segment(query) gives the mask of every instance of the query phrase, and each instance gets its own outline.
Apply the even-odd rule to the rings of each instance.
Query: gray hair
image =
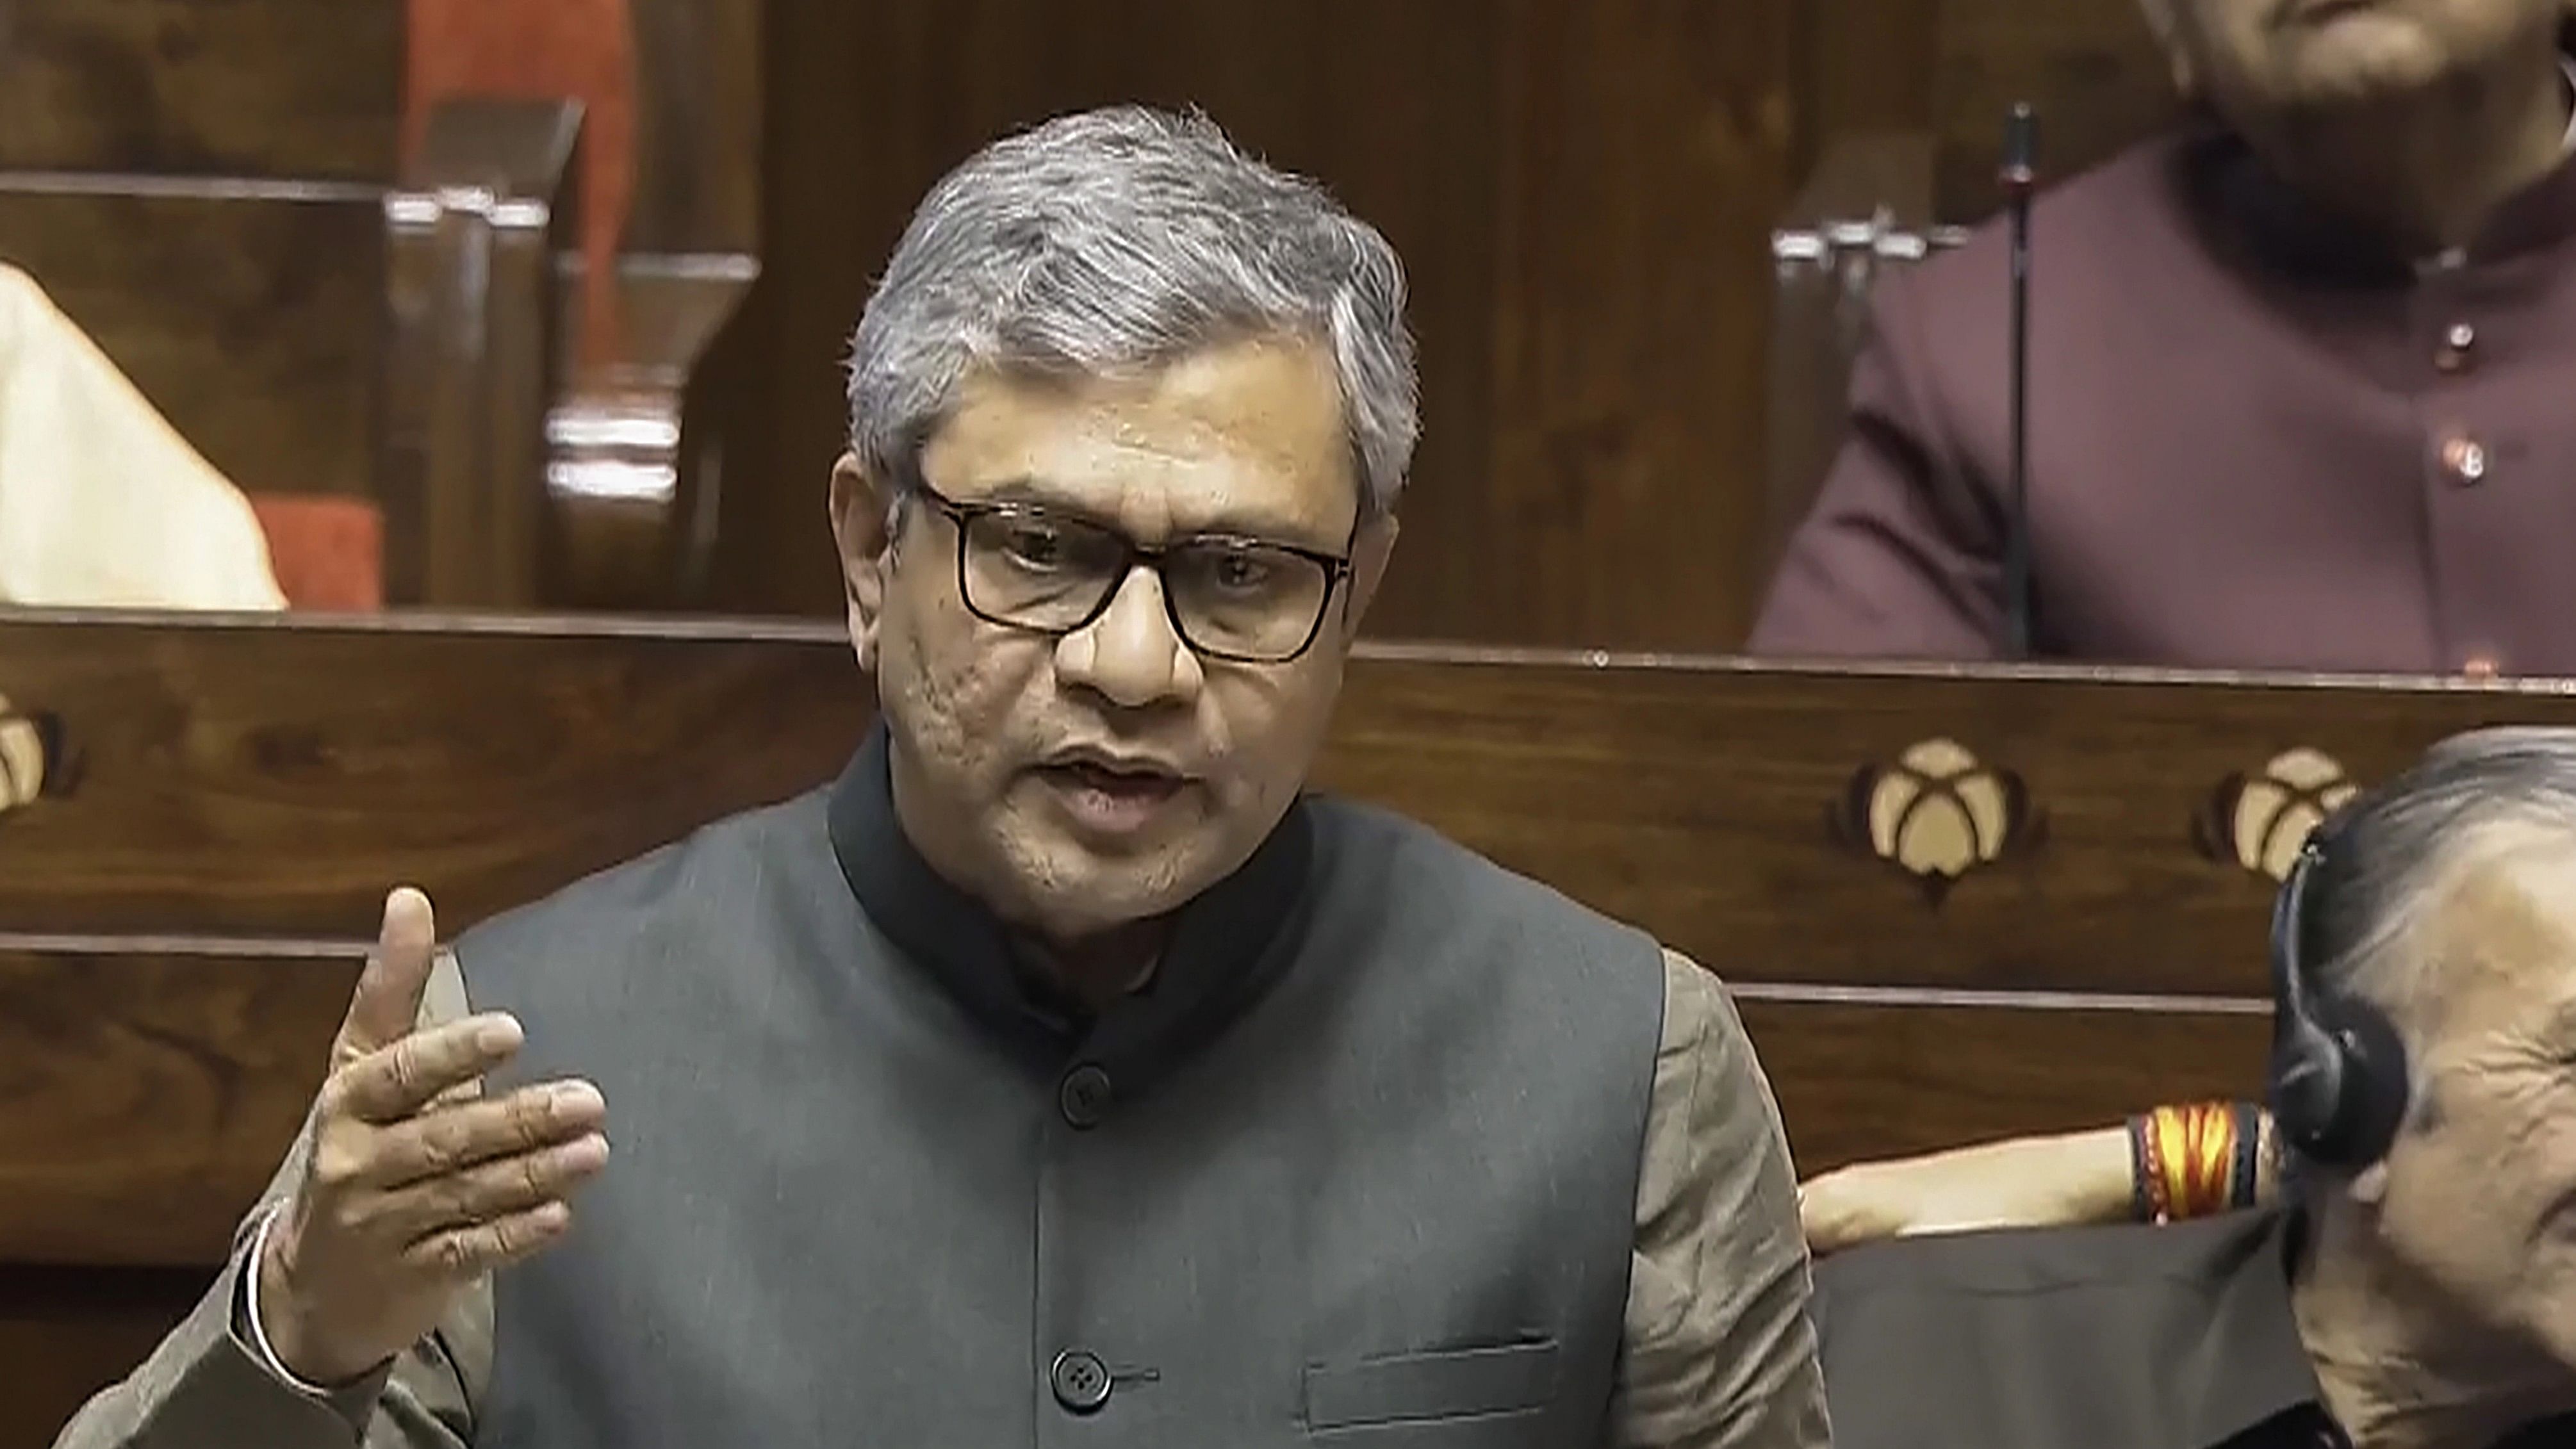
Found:
[[[988,146],[936,184],[915,213],[857,327],[849,361],[850,446],[871,475],[902,487],[968,371],[982,366],[1038,374],[1126,375],[1150,370],[1208,346],[1272,333],[1303,336],[1330,347],[1363,515],[1393,511],[1419,429],[1415,348],[1404,319],[1406,283],[1394,248],[1315,184],[1249,159],[1205,116],[1120,107],[1067,116]]]
[[[2400,945],[2418,922],[2436,887],[2495,826],[2524,825],[2562,833],[2576,849],[2576,728],[2501,728],[2471,732],[2444,740],[2401,776],[2360,797],[2328,826],[2330,844],[2308,885],[2301,956],[2309,977],[2320,990],[2399,1009],[2422,983]]]
[[[2516,727],[2474,731],[2445,739],[2402,775],[2354,799],[2321,829],[2325,848],[2307,884],[2299,940],[2302,971],[2316,994],[2370,1003],[2402,1025],[2427,990],[2439,990],[2430,961],[2406,946],[2440,887],[2497,837],[2495,827],[2524,826],[2561,834],[2576,849],[2576,729]],[[2285,1195],[2313,1207],[2340,1173],[2304,1159],[2283,1136],[2273,1138],[2271,1158]],[[2438,1110],[2435,1097],[2418,1080],[2409,1092],[2409,1113],[2420,1118]],[[2410,1071],[2421,1071],[2420,1054],[2408,1051]]]

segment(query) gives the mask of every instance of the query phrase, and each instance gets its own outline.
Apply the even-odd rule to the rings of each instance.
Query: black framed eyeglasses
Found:
[[[909,490],[951,521],[958,531],[957,568],[960,596],[970,612],[988,622],[1055,636],[1077,632],[1100,618],[1135,567],[1151,567],[1160,579],[1169,621],[1182,642],[1203,657],[1252,664],[1283,664],[1301,657],[1318,637],[1335,589],[1352,571],[1348,557],[1266,540],[1218,534],[1194,535],[1151,549],[1094,520],[1031,504],[953,501],[915,477]]]

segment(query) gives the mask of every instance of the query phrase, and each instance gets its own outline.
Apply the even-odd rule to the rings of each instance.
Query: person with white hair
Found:
[[[2275,1027],[2267,1094],[2283,1162],[2273,1204],[2164,1225],[2017,1228],[1904,1237],[1839,1252],[1819,1267],[1816,1313],[1838,1442],[1848,1449],[2060,1449],[2553,1449],[2576,1442],[2576,984],[2576,730],[2480,731],[2443,743],[2405,774],[2354,799],[2313,834],[2277,901],[2271,945]]]

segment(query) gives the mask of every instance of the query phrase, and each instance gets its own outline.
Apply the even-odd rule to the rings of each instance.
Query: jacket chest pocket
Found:
[[[1304,1374],[1304,1404],[1307,1427],[1313,1436],[1376,1446],[1415,1442],[1444,1445],[1533,1443],[1543,1410],[1555,1396],[1559,1348],[1552,1339],[1502,1345],[1386,1356],[1344,1365],[1309,1365]]]

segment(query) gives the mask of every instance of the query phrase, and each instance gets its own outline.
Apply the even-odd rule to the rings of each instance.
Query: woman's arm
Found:
[[[1902,1159],[1854,1164],[1814,1177],[1801,1188],[1802,1219],[1812,1252],[1820,1255],[1886,1237],[1989,1228],[2076,1225],[2198,1217],[2271,1202],[2277,1190],[2269,1117],[2250,1103],[2207,1103],[2159,1108],[2120,1125],[2066,1134],[2017,1138]]]

